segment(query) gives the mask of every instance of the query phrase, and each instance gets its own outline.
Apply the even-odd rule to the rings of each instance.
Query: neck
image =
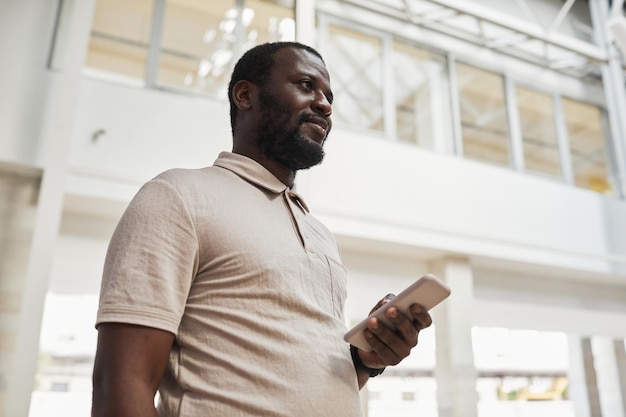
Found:
[[[234,145],[232,149],[233,153],[241,154],[254,160],[268,170],[284,184],[290,188],[294,185],[296,174],[296,172],[269,158],[262,153],[255,147],[252,148]]]

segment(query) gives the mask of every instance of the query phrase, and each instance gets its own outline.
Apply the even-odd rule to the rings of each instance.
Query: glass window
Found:
[[[154,0],[96,0],[94,15],[91,34],[86,61],[86,67],[95,70],[119,74],[135,79],[143,80],[145,76],[149,43],[152,27],[152,20]]]
[[[460,113],[463,145],[463,153],[465,157],[503,166],[509,166],[509,137],[503,79],[500,75],[461,63],[456,63],[456,72],[458,81]]]
[[[233,65],[243,51],[263,42],[295,39],[294,0],[246,0],[241,7],[236,0],[213,0],[209,2],[197,0],[97,0],[86,65],[89,69],[141,81],[146,79],[150,42],[159,42],[158,68],[150,68],[151,73],[156,73],[156,83],[164,86],[226,96],[226,88]],[[161,31],[153,35],[160,39],[151,39],[154,9],[156,3],[165,5]]]
[[[226,96],[226,90],[232,68],[240,53],[258,44],[271,41],[295,40],[295,25],[293,1],[279,4],[275,1],[247,0],[242,8],[236,6],[235,0],[216,0],[209,2],[197,0],[167,0],[161,44],[157,82],[161,85]]]
[[[573,168],[575,185],[605,194],[614,194],[614,184],[612,184],[607,154],[605,138],[606,136],[603,127],[604,114],[602,109],[594,105],[570,99],[563,98],[562,102],[569,139],[571,157]]]
[[[558,177],[562,177],[559,149],[554,114],[552,98],[548,95],[537,91],[517,86],[516,91],[520,122],[525,166],[527,171],[545,174]]]
[[[525,370],[531,369],[553,373],[563,373],[569,368],[569,351],[567,335],[565,333],[540,331],[529,329],[518,329],[475,327],[472,330],[472,341],[474,349],[474,361],[478,369],[486,373],[503,370],[518,373]]]
[[[420,49],[397,40],[393,44],[393,63],[395,103],[396,109],[397,135],[399,140],[416,144],[424,148],[433,149],[436,141],[443,142],[450,137],[450,128],[451,124],[449,106],[449,102],[445,99],[447,88],[447,75],[446,59],[442,56]]]
[[[279,41],[295,41],[295,6],[293,0],[284,1],[274,0],[245,0],[246,7],[252,10],[255,14],[249,26],[248,41],[250,42],[244,50],[261,43]]]
[[[479,399],[479,416],[512,415],[538,415],[568,417],[575,417],[573,405],[568,396],[569,348],[567,334],[560,332],[556,332],[516,329],[475,327],[472,331],[472,342],[474,354],[474,362],[480,375],[476,387]]]
[[[324,52],[325,59],[330,73],[334,96],[333,111],[333,119],[335,123],[348,125],[354,127],[380,131],[384,129],[383,116],[381,39],[344,28],[331,25],[328,31],[328,37]]]

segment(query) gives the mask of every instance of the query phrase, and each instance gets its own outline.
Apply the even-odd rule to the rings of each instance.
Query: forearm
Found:
[[[117,381],[117,383],[109,383],[103,380],[100,381],[94,376],[94,384],[92,410],[92,417],[157,417],[157,413],[154,405],[154,390],[138,381]]]
[[[174,338],[173,334],[160,330],[147,327],[112,323],[103,323],[98,329],[98,346],[94,363],[92,417],[157,417],[154,405],[154,398],[167,365],[168,358]]]

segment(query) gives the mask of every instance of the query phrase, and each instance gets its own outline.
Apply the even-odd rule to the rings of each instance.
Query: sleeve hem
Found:
[[[114,309],[101,308],[98,312],[95,326],[96,328],[103,323],[120,323],[145,326],[167,331],[175,335],[177,334],[180,321],[168,315],[164,315],[161,311],[149,310],[144,309],[140,310],[130,307],[117,307]]]

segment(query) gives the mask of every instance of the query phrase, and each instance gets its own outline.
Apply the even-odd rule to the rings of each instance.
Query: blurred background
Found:
[[[626,417],[626,112],[624,30],[624,1],[595,0],[1,0],[0,17],[0,417],[88,416],[91,402],[91,374],[97,334],[94,328],[101,272],[108,241],[120,215],[141,184],[167,168],[208,166],[231,142],[226,89],[232,67],[244,50],[266,41],[295,40],[317,47],[327,63],[334,92],[333,127],[323,165],[298,174],[297,186],[313,213],[335,233],[349,274],[347,326],[360,321],[376,301],[389,292],[398,292],[426,272],[432,272],[450,285],[453,296],[432,311],[435,325],[421,333],[419,347],[409,359],[369,381],[361,396],[366,417],[486,417]]]

